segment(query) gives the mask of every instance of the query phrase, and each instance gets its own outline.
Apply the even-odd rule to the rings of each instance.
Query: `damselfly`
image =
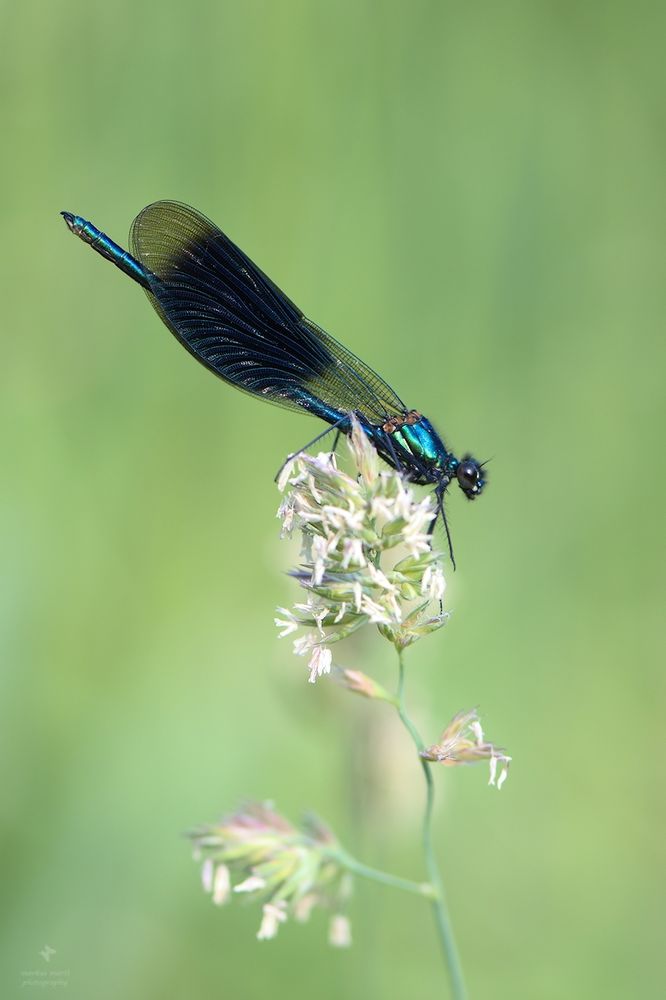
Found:
[[[445,526],[452,562],[453,550],[444,508],[444,494],[454,478],[469,500],[479,496],[486,482],[483,465],[468,454],[460,460],[448,449],[429,421],[417,410],[409,409],[381,377],[313,322],[214,224],[194,209],[174,201],[161,201],[145,207],[131,225],[129,254],[90,222],[66,211],[62,214],[70,230],[144,288],[161,319],[186,349],[209,370],[235,387],[284,407],[313,414],[331,425],[303,448],[302,452],[332,430],[346,434],[351,432],[350,414],[354,414],[383,459],[415,484],[434,485],[438,508]]]

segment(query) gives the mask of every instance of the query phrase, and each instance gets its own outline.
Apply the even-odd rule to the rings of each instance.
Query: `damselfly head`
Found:
[[[483,463],[479,463],[470,455],[466,455],[458,464],[455,471],[459,486],[466,495],[468,499],[475,499],[481,492],[486,483],[487,478],[483,472]]]

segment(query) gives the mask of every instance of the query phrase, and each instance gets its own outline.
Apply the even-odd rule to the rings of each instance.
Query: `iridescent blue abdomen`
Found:
[[[61,212],[70,230],[104,257],[145,288],[149,289],[149,273],[135,258],[89,221],[77,215],[67,212]]]

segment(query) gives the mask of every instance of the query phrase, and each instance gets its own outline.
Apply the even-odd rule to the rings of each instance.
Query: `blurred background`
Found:
[[[421,773],[395,716],[326,682],[306,684],[306,664],[275,638],[273,608],[298,598],[286,571],[294,550],[279,541],[273,474],[287,452],[305,443],[321,425],[233,392],[194,363],[168,334],[136,286],[69,235],[58,211],[81,213],[122,243],[137,211],[156,198],[182,199],[212,217],[314,319],[380,371],[406,401],[429,416],[453,448],[492,458],[487,494],[473,507],[454,489],[448,505],[459,568],[449,579],[450,624],[409,655],[409,702],[425,738],[433,741],[454,712],[479,705],[489,738],[507,747],[515,762],[501,795],[486,787],[486,768],[439,770],[436,836],[472,998],[663,997],[663,551],[664,169],[663,13],[654,4],[447,3],[159,2],[0,2],[2,344],[2,662],[1,683],[3,918],[0,994],[25,996],[24,971],[45,968],[40,952],[48,943],[71,998],[446,996],[430,913],[421,901],[368,883],[356,885],[351,952],[330,950],[321,913],[304,927],[289,923],[274,942],[257,944],[258,911],[239,904],[217,910],[204,893],[183,832],[252,798],[270,798],[292,819],[309,807],[328,819],[351,851],[368,863],[420,880]],[[394,683],[391,648],[370,632],[337,651],[340,662]]]

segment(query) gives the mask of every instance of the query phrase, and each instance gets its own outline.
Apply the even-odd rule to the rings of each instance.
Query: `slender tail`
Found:
[[[122,271],[144,288],[150,290],[150,281],[151,273],[125,250],[113,241],[86,219],[63,210],[61,213],[70,231],[92,247],[99,254],[114,264]]]

